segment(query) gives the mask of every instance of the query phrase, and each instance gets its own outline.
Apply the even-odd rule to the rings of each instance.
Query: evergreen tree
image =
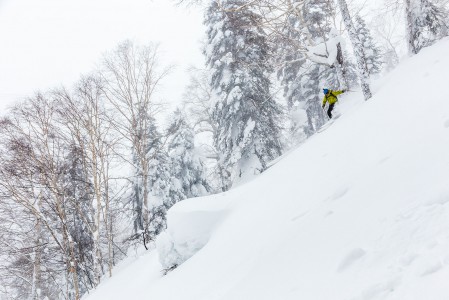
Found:
[[[320,70],[327,68],[314,63],[312,64],[305,74],[302,77],[301,81],[303,92],[303,96],[306,102],[306,107],[308,126],[305,130],[306,135],[309,136],[316,132],[325,122],[326,119],[323,111],[321,107],[321,94],[322,96],[321,88],[322,86],[320,82]]]
[[[305,24],[312,40],[316,44],[324,42],[329,38],[329,33],[331,29],[331,17],[335,14],[335,10],[334,6],[332,2],[327,0],[308,0],[304,2],[303,12],[303,16]]]
[[[165,229],[166,225],[166,212],[171,206],[171,201],[169,197],[169,193],[170,177],[168,169],[168,158],[166,153],[163,148],[162,136],[156,126],[155,120],[151,118],[150,126],[148,128],[148,136],[149,143],[146,154],[149,159],[149,174],[147,179],[150,189],[150,198],[148,210],[149,215],[147,228],[145,228],[149,239],[153,240],[159,233]]]
[[[228,0],[222,2],[220,7],[217,2],[213,1],[208,9],[205,22],[208,27],[207,34],[208,38],[205,53],[208,65],[212,70],[211,84],[216,94],[216,100],[213,104],[213,117],[218,126],[218,131],[214,139],[214,143],[221,155],[219,163],[223,165],[226,173],[227,181],[225,189],[230,187],[233,181],[252,168],[260,172],[266,169],[269,161],[280,155],[281,151],[281,145],[279,140],[281,108],[274,100],[270,93],[271,82],[268,75],[274,72],[268,60],[269,56],[269,47],[265,33],[259,26],[262,18],[254,12],[241,0]]]
[[[341,42],[338,42],[337,47],[337,56],[335,61],[333,65],[329,67],[325,65],[321,65],[319,74],[320,82],[321,86],[328,87],[332,89],[346,89],[358,83],[357,67],[351,59],[351,57]],[[337,38],[338,40],[342,39],[341,37],[335,29],[330,29],[329,36],[330,43],[335,43]]]
[[[287,104],[289,114],[289,118],[287,126],[287,139],[285,142],[288,147],[296,144],[314,132],[314,124],[311,119],[308,108],[310,103],[306,101],[303,93],[304,89],[301,83],[301,78],[308,65],[307,59],[303,52],[298,51],[298,46],[306,43],[306,36],[301,19],[298,15],[298,11],[294,10],[287,17],[284,27],[280,30],[281,34],[275,44],[277,45],[276,50],[277,63],[280,67],[277,73],[278,78],[283,87],[283,95]],[[308,122],[305,122],[304,114],[307,115]],[[299,0],[293,3],[299,3]]]
[[[169,190],[169,197],[172,205],[179,201],[189,198],[201,196],[211,193],[211,189],[206,178],[205,173],[204,165],[196,153],[194,143],[194,131],[188,124],[185,117],[179,109],[174,112],[172,121],[169,127],[170,138],[168,144],[168,152],[170,163],[170,176],[171,178]]]
[[[359,16],[356,16],[354,24],[360,41],[363,46],[363,50],[365,66],[367,70],[369,75],[378,74],[382,69],[382,65],[383,63],[381,51],[374,39],[371,33],[363,19]]]
[[[133,177],[132,186],[131,202],[133,206],[134,214],[134,229],[137,234],[144,233],[145,242],[151,240],[165,228],[165,213],[169,206],[168,188],[169,186],[169,176],[167,168],[167,156],[163,149],[162,137],[157,128],[154,118],[146,114],[147,122],[146,131],[143,133],[146,137],[141,139],[146,141],[145,150],[146,160],[148,163],[146,176],[143,174],[139,159],[133,158],[135,169],[135,176]],[[144,206],[143,188],[145,182],[149,189],[149,196],[148,207]]]
[[[301,82],[303,90],[303,96],[307,104],[306,108],[309,127],[305,131],[308,137],[312,134],[325,123],[326,118],[321,107],[322,91],[322,87],[341,87],[340,80],[343,80],[342,76],[338,76],[338,69],[341,66],[333,67],[318,64],[314,62],[310,62],[302,78]],[[303,12],[304,27],[307,31],[310,39],[313,43],[318,44],[325,42],[330,38],[331,28],[331,22],[330,17],[335,13],[334,8],[331,2],[324,0],[310,0],[305,2]]]
[[[300,15],[296,15],[297,11],[288,16],[286,24],[282,31],[283,39],[277,44],[280,49],[280,56],[284,63],[278,74],[284,87],[284,96],[286,97],[289,109],[293,114],[290,130],[290,135],[293,140],[297,141],[311,135],[324,124],[326,118],[320,106],[321,98],[321,87],[329,87],[335,89],[347,87],[357,82],[357,77],[354,64],[346,58],[343,62],[343,57],[349,57],[340,43],[336,46],[339,52],[338,59],[331,66],[307,60],[304,54],[298,50],[295,44],[308,44],[319,45],[337,37],[336,31],[331,28],[331,19],[335,13],[335,7],[331,2],[323,0],[310,0],[304,2]],[[307,114],[304,118],[303,110]],[[299,4],[304,1],[295,1]]]
[[[132,207],[132,213],[133,231],[136,235],[136,239],[144,230],[144,217],[143,208],[144,204],[143,187],[144,178],[142,168],[140,161],[133,148],[131,149],[132,155],[132,163],[134,167],[133,174],[131,178],[131,193],[129,197],[129,202]]]
[[[429,0],[406,0],[407,31],[409,51],[412,53],[417,54],[422,48],[431,44],[436,40],[448,35],[449,22],[448,19],[448,12],[445,8],[434,3]]]
[[[94,223],[92,219],[94,212],[92,205],[94,192],[85,167],[85,161],[83,149],[75,145],[70,145],[67,158],[67,163],[64,167],[65,192],[68,200],[66,205],[67,209],[67,224],[72,238],[76,245],[75,251],[76,259],[79,263],[75,266],[78,268],[77,272],[80,284],[80,293],[83,294],[91,288],[87,281],[95,276],[90,267],[93,260],[94,240],[91,234],[89,228],[93,227]]]
[[[277,47],[277,63],[281,66],[277,73],[278,77],[281,81],[281,83],[284,87],[284,96],[287,101],[287,105],[289,109],[293,108],[298,102],[302,101],[301,92],[301,87],[299,79],[303,70],[302,69],[306,67],[307,59],[303,52],[298,51],[296,45],[305,43],[305,36],[300,19],[297,15],[292,13],[287,17],[287,21],[284,27],[281,31],[282,34],[278,41],[276,41]]]

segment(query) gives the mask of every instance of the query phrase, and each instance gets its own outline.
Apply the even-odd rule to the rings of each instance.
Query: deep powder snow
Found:
[[[113,299],[174,299],[178,300],[251,299],[366,300],[370,299],[449,300],[449,98],[447,91],[449,80],[449,40],[446,39],[399,64],[394,71],[374,84],[374,97],[365,103],[360,92],[341,96],[338,108],[342,114],[329,128],[315,135],[255,179],[225,193],[181,202],[169,211],[168,230],[170,245],[187,260],[175,270],[163,276],[157,250],[125,260],[111,278],[105,280],[97,290],[87,296],[86,300]]]

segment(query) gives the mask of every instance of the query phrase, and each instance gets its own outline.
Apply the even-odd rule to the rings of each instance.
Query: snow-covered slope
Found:
[[[220,299],[253,299],[366,300],[370,299],[449,300],[449,92],[449,41],[448,38],[404,62],[393,72],[379,82],[373,98],[367,102],[357,101],[360,94],[346,95],[340,99],[340,107],[343,113],[328,129],[314,136],[254,180],[223,194],[181,202],[169,212],[169,233],[187,241],[198,236],[204,245],[197,253],[168,275],[162,276],[157,250],[134,259],[129,259],[111,279],[107,279],[88,299],[177,299],[207,300]],[[209,214],[218,217],[214,222],[205,216]],[[208,221],[202,226],[201,219]],[[195,222],[189,225],[189,218]]]

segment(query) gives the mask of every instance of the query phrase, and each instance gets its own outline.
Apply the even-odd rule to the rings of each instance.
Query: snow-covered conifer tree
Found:
[[[154,239],[166,226],[166,212],[171,205],[169,194],[170,176],[168,170],[168,160],[167,153],[164,151],[163,146],[162,135],[158,130],[154,118],[150,117],[150,120],[147,134],[149,143],[147,147],[146,155],[149,162],[148,183],[150,190],[151,200],[148,205],[148,223],[145,229],[147,236],[150,240]]]
[[[281,41],[277,43],[281,58],[284,62],[278,74],[284,87],[284,95],[287,99],[289,110],[292,114],[292,122],[290,130],[290,134],[294,141],[301,139],[301,134],[305,134],[306,137],[312,135],[326,120],[320,105],[321,99],[321,88],[326,87],[337,89],[349,87],[357,79],[354,75],[353,65],[344,51],[344,47],[341,43],[341,38],[335,29],[331,29],[331,21],[335,14],[335,7],[331,2],[322,0],[310,0],[308,1],[296,1],[297,5],[301,5],[301,10],[293,10],[286,20],[285,25],[281,32]],[[307,45],[310,52],[306,55],[297,48],[298,44]],[[330,57],[334,55],[335,59],[331,61]],[[333,48],[335,48],[335,53],[331,53]]]
[[[230,187],[235,179],[240,177],[251,168],[260,172],[266,169],[269,161],[280,155],[281,151],[281,145],[279,140],[281,108],[275,101],[270,93],[271,84],[269,76],[273,71],[268,59],[270,51],[266,35],[260,26],[261,17],[254,12],[240,0],[225,0],[219,5],[216,1],[212,2],[207,12],[205,23],[208,27],[207,34],[207,45],[205,51],[208,66],[212,69],[212,75],[211,84],[216,94],[216,99],[213,105],[213,116],[218,126],[218,131],[214,139],[214,143],[221,155],[219,163],[223,165],[226,173],[227,181],[225,189]]]
[[[277,61],[280,66],[277,73],[278,77],[284,87],[284,96],[286,99],[289,110],[301,100],[301,87],[298,78],[307,61],[306,57],[303,52],[298,51],[296,45],[304,42],[305,37],[299,17],[295,14],[291,14],[287,17],[287,21],[282,31],[282,40],[281,37],[277,43]]]
[[[280,67],[277,71],[277,75],[283,87],[284,95],[290,115],[289,121],[287,125],[287,134],[288,138],[286,145],[294,145],[313,133],[314,124],[312,121],[311,111],[309,106],[314,103],[307,102],[303,94],[304,90],[301,83],[301,78],[308,65],[307,57],[304,53],[298,50],[298,46],[306,43],[306,35],[297,10],[294,10],[287,16],[285,24],[280,30],[281,34],[275,42],[277,46],[276,61]],[[295,1],[294,4],[300,3],[300,1]]]
[[[336,67],[321,64],[311,61],[303,74],[301,78],[301,83],[303,91],[303,98],[306,102],[307,117],[309,125],[305,132],[308,136],[312,134],[325,123],[326,118],[320,105],[323,87],[334,88],[338,88],[343,84],[339,82],[344,80],[341,72],[339,77],[337,68],[341,68],[338,62]],[[309,43],[316,44],[323,44],[330,38],[331,28],[331,16],[335,13],[334,8],[331,2],[322,0],[310,0],[305,2],[302,13],[303,22],[303,26],[308,35]]]
[[[94,222],[92,217],[94,214],[94,210],[92,204],[94,193],[89,177],[83,165],[84,150],[76,145],[70,145],[67,158],[67,162],[64,168],[65,178],[65,190],[68,200],[66,205],[68,222],[67,223],[72,238],[76,244],[75,255],[78,262],[77,267],[77,272],[80,284],[80,293],[83,294],[91,288],[85,284],[86,279],[95,277],[90,264],[95,259],[94,255],[94,240],[90,228]]]
[[[320,69],[326,68],[317,64],[312,64],[307,71],[303,75],[301,79],[302,87],[302,94],[306,103],[306,108],[308,123],[306,134],[309,136],[317,130],[324,124],[326,119],[323,111],[320,105],[321,100],[320,96],[322,95],[321,89],[320,78]]]
[[[189,198],[201,196],[208,194],[211,190],[207,180],[203,163],[196,152],[194,141],[195,134],[193,130],[189,125],[180,109],[177,109],[174,113],[171,123],[168,130],[171,135],[168,142],[169,167],[171,179],[169,189],[169,197],[172,205],[179,201]]]
[[[142,169],[139,162],[138,158],[135,152],[132,149],[132,162],[135,168],[133,176],[131,178],[131,193],[129,197],[129,201],[132,206],[133,216],[133,226],[135,234],[140,234],[144,229],[143,218],[144,220],[143,211],[143,180]]]
[[[326,41],[331,28],[331,18],[335,13],[335,9],[331,1],[323,0],[309,0],[304,2],[303,13],[304,21],[311,36],[313,42],[317,43]]]
[[[369,75],[378,74],[382,69],[383,62],[382,57],[381,51],[374,39],[364,20],[359,16],[357,15],[355,19],[355,23],[354,23],[358,36],[363,47],[364,61]]]
[[[405,0],[406,7],[407,29],[408,46],[411,53],[417,54],[422,48],[432,44],[435,40],[448,35],[449,28],[448,13],[444,6],[440,6],[434,3],[430,0]]]
[[[149,240],[151,240],[165,228],[165,214],[170,202],[168,195],[169,179],[167,154],[163,150],[162,136],[157,128],[155,119],[149,115],[146,115],[146,131],[141,134],[146,136],[141,138],[146,141],[145,152],[146,162],[148,163],[146,175],[143,174],[138,158],[133,160],[136,167],[136,174],[133,178],[132,185],[131,203],[134,211],[134,229],[137,233],[144,232],[145,243]],[[149,196],[148,207],[145,207],[143,192],[144,183],[148,186],[148,192]]]

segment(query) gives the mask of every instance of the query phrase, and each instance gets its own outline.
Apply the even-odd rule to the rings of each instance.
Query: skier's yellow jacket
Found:
[[[323,106],[328,102],[329,104],[333,104],[337,102],[337,100],[338,100],[336,96],[341,94],[344,93],[344,90],[335,91],[331,90],[329,90],[329,92],[324,96],[322,104]]]

